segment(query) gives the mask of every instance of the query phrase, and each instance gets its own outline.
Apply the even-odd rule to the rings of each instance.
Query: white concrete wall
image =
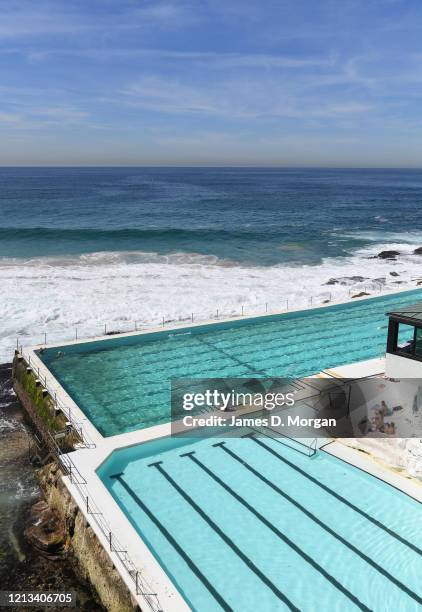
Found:
[[[396,378],[422,378],[422,362],[421,362],[397,355],[386,353],[386,370],[385,372],[387,377]]]

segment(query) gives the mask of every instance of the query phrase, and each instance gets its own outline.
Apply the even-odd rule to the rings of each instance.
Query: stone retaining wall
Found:
[[[36,471],[41,488],[50,507],[60,518],[63,523],[67,540],[66,545],[76,563],[76,569],[85,580],[89,581],[96,591],[101,602],[109,612],[132,612],[140,609],[110,558],[67,489],[62,479],[63,474],[57,462],[53,461]],[[56,420],[48,411],[48,397],[45,404],[39,391],[34,385],[32,379],[28,385],[26,366],[25,361],[18,362],[15,359],[13,373],[13,387],[27,416],[33,425],[47,449],[51,451],[51,435],[58,429]]]

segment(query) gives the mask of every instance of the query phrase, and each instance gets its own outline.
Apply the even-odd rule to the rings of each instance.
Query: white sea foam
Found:
[[[382,289],[415,288],[417,279],[422,276],[422,256],[412,255],[414,243],[410,241],[406,246],[401,242],[378,244],[351,254],[349,258],[327,259],[317,266],[280,265],[269,267],[238,266],[214,257],[183,253],[167,256],[148,253],[99,253],[70,257],[39,258],[26,261],[7,259],[0,260],[1,311],[0,328],[0,363],[11,359],[18,335],[22,344],[27,345],[42,342],[46,331],[48,342],[73,339],[76,326],[80,337],[103,333],[105,322],[108,329],[133,330],[135,320],[138,326],[148,326],[169,320],[188,319],[193,312],[196,320],[214,317],[218,308],[220,316],[240,314],[243,305],[245,314],[264,313],[267,304],[268,311],[284,309],[288,298],[290,307],[307,305],[312,295],[315,304],[329,298],[342,299],[363,290],[373,294]],[[380,250],[397,250],[403,253],[396,261],[369,258]],[[326,285],[330,278],[341,278],[342,284]],[[354,276],[366,277],[362,283],[347,279]],[[391,276],[389,272],[396,272],[400,276]]]

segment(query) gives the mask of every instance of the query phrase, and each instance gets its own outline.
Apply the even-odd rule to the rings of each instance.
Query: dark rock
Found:
[[[356,276],[352,276],[350,277],[345,277],[347,280],[347,278],[352,281],[355,282],[362,282],[368,279],[366,278],[368,277]]]
[[[353,298],[357,298],[365,296],[369,296],[370,294],[366,292],[363,291],[355,295],[351,296],[352,298],[353,300]]]
[[[48,505],[45,501],[41,500],[32,506],[28,514],[27,526],[24,531],[25,538],[42,554],[50,558],[63,554],[66,541],[65,531],[62,523],[56,514]]]
[[[382,278],[377,278],[373,279],[373,283],[374,282],[381,284],[385,284],[386,280],[386,278],[384,277],[380,277]]]
[[[399,254],[400,256],[400,252],[393,250],[388,250],[384,251],[381,251],[376,257],[376,258],[387,259],[395,259]]]
[[[357,276],[353,276],[349,277],[346,277],[332,278],[324,284],[327,285],[336,285],[334,284],[347,285],[352,283],[361,282],[362,282],[369,279],[367,277]]]
[[[394,277],[398,277],[399,275],[400,274],[394,271],[390,272],[389,274]]]
[[[422,255],[422,247],[417,247],[419,248],[414,249],[413,254],[418,255]]]

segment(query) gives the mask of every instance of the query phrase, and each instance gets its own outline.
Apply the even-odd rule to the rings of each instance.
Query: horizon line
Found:
[[[345,165],[318,165],[262,164],[192,164],[194,165],[186,164],[69,164],[0,164],[0,169],[37,168],[52,168],[82,168],[111,168],[109,169],[140,168],[191,169],[222,169],[226,168],[237,169],[311,169],[319,170],[317,169],[358,170],[422,170],[422,166],[401,166],[395,165],[373,166]]]

